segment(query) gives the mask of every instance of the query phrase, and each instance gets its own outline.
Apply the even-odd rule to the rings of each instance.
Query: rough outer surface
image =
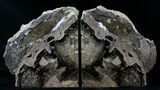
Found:
[[[86,52],[89,50],[85,49],[83,50],[87,50],[82,52],[82,65],[84,61],[89,63],[84,63],[86,67],[82,70],[84,71],[83,76],[84,87],[101,87],[134,86],[145,86],[146,84],[146,73],[149,72],[154,65],[156,61],[156,48],[153,41],[151,41],[142,36],[136,29],[132,22],[131,22],[127,16],[120,12],[119,11],[109,10],[101,6],[97,6],[99,7],[92,9],[84,11],[83,11],[81,19],[82,23],[83,21],[82,26],[85,26],[85,29],[81,28],[82,32],[86,32],[91,33],[88,37],[95,37],[94,40],[90,38],[89,43],[84,43],[84,45],[89,45],[89,47],[93,50],[89,52],[91,53]],[[85,38],[86,34],[82,34],[82,38],[84,36]],[[93,59],[90,59],[91,55]],[[86,73],[90,75],[88,77]],[[91,44],[95,45],[97,46],[91,46],[93,45]],[[96,43],[94,42],[92,41],[96,41]],[[87,57],[85,56],[88,55]]]
[[[15,86],[22,87],[77,87],[78,85],[78,60],[77,45],[74,41],[72,46],[70,45],[72,40],[73,39],[77,38],[76,34],[74,33],[78,32],[77,26],[72,24],[74,24],[77,20],[78,12],[74,7],[62,7],[54,10],[50,10],[43,13],[42,14],[41,16],[36,19],[25,25],[22,25],[21,29],[11,38],[8,41],[4,55],[5,61],[7,66],[12,74],[15,74],[16,78],[16,81]],[[71,77],[70,75],[74,75],[74,78],[73,76]]]
[[[73,7],[63,7],[48,11],[44,12],[41,16],[27,24],[22,26],[18,32],[12,37],[8,40],[5,51],[4,56],[6,65],[9,69],[11,73],[15,75],[16,79],[15,86],[20,87],[79,87],[79,77],[82,77],[82,87],[109,87],[138,86],[143,86],[147,85],[146,80],[146,75],[152,68],[156,62],[156,54],[157,56],[156,48],[154,42],[144,37],[138,32],[133,24],[126,15],[118,11],[109,10],[101,6],[97,6],[99,7],[92,9],[83,11],[82,16],[79,20],[78,17],[78,10]],[[78,56],[81,52],[81,59],[79,62]],[[81,60],[81,72],[79,70],[79,64]],[[79,53],[79,42],[81,45],[81,49]],[[80,29],[80,34],[78,33]]]

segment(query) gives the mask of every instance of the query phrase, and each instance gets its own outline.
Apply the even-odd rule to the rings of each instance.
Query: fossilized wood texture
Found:
[[[78,18],[79,13],[77,9],[73,7],[63,7],[48,11],[44,12],[41,16],[27,24],[22,26],[18,32],[12,37],[8,40],[5,51],[4,56],[6,65],[9,69],[11,73],[15,75],[16,79],[15,86],[20,87],[79,87],[79,77],[82,77],[82,87],[111,87],[134,86],[143,86],[147,85],[146,80],[146,75],[152,68],[156,62],[156,54],[157,56],[156,48],[154,42],[144,37],[138,32],[133,24],[126,15],[118,11],[109,10],[101,6],[97,6],[99,7],[92,9],[83,11],[81,18]],[[81,60],[80,60],[78,55],[81,55]],[[79,49],[79,45],[81,46]]]

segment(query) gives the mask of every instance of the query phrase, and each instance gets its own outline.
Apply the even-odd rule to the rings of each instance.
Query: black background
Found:
[[[0,87],[14,87],[14,76],[10,74],[4,62],[3,55],[7,41],[7,40],[17,32],[22,24],[25,24],[41,15],[42,12],[48,10],[52,10],[58,7],[67,6],[73,6],[77,8],[80,12],[80,13],[84,10],[94,8],[99,5],[101,5],[109,9],[117,10],[122,12],[126,14],[131,20],[134,24],[138,31],[144,36],[154,41],[157,48],[158,55],[157,56],[157,62],[153,69],[146,75],[148,75],[147,82],[148,83],[147,87],[159,87],[160,85],[160,59],[159,54],[160,48],[159,50],[160,42],[160,35],[159,30],[160,32],[159,25],[160,27],[159,18],[160,14],[159,13],[160,9],[159,8],[160,3],[156,0],[83,0],[85,1],[79,0],[0,0],[0,56]]]

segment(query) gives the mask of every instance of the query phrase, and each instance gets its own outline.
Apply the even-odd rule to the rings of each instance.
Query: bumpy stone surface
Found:
[[[149,72],[154,65],[156,61],[156,48],[153,41],[151,41],[142,36],[136,29],[132,22],[131,22],[127,16],[122,13],[118,11],[109,10],[101,6],[97,6],[99,7],[92,9],[84,11],[83,11],[81,19],[82,23],[82,26],[86,26],[83,28],[81,28],[82,32],[91,33],[89,34],[82,34],[82,37],[89,37],[90,41],[89,39],[87,43],[84,43],[84,52],[82,46],[82,65],[84,61],[85,66],[83,76],[84,87],[105,87],[126,86],[145,86],[146,84],[146,73]],[[90,48],[91,49],[87,48],[87,47],[88,44]],[[91,76],[87,76],[86,73],[90,75]],[[90,53],[88,53],[89,51],[86,49],[89,49]],[[96,38],[91,38],[91,37],[95,37]],[[92,42],[95,41],[97,42]]]
[[[22,26],[20,30],[13,37],[9,39],[7,44],[5,53],[4,55],[6,63],[9,69],[12,74],[15,74],[16,78],[16,84],[14,85],[21,87],[71,87],[77,87],[78,85],[78,56],[77,49],[78,45],[76,40],[78,39],[77,36],[76,32],[78,31],[77,26],[77,24],[73,25],[77,20],[78,11],[73,7],[63,7],[61,8],[57,8],[57,9],[44,12],[41,16],[27,24]],[[72,41],[75,40],[74,42]]]
[[[79,77],[82,77],[82,87],[112,87],[135,86],[143,86],[147,85],[146,80],[146,75],[152,68],[156,62],[156,54],[157,56],[156,48],[154,42],[144,37],[138,32],[133,24],[126,15],[118,11],[109,10],[101,6],[97,6],[99,7],[92,9],[83,11],[81,18],[78,18],[79,13],[78,10],[73,7],[63,7],[48,11],[44,12],[41,16],[27,24],[22,26],[18,32],[12,37],[8,40],[4,54],[5,62],[11,73],[15,75],[16,79],[15,86],[20,87],[79,87]],[[81,60],[80,60],[78,55],[81,55]]]

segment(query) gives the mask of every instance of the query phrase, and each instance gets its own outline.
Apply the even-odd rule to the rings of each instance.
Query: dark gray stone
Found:
[[[79,72],[82,76],[82,87],[108,87],[139,86],[143,86],[147,85],[146,80],[146,75],[153,67],[156,62],[156,55],[157,57],[156,47],[153,41],[148,39],[143,36],[138,32],[133,24],[128,17],[119,11],[109,10],[102,6],[98,6],[97,8],[92,9],[83,11],[81,19],[78,18],[78,10],[73,7],[63,7],[52,10],[46,11],[38,18],[33,20],[29,23],[21,26],[20,30],[12,37],[8,40],[5,51],[4,56],[6,65],[9,69],[11,73],[15,75],[16,79],[15,86],[20,87],[79,87]],[[79,70],[79,53],[81,53],[81,73]],[[79,43],[81,44],[81,52],[79,52]]]

